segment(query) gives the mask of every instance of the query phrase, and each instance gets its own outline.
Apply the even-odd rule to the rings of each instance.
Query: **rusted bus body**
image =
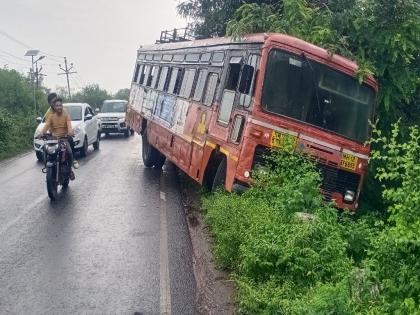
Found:
[[[198,182],[212,186],[221,176],[215,174],[222,171],[225,187],[229,191],[245,186],[249,182],[253,167],[267,148],[282,146],[284,138],[292,139],[298,150],[307,153],[317,162],[324,177],[322,188],[326,199],[335,201],[338,207],[355,210],[368,160],[369,146],[363,145],[370,133],[368,121],[373,115],[373,101],[378,86],[372,77],[366,78],[362,87],[355,80],[357,65],[350,61],[337,55],[330,55],[326,50],[292,37],[280,34],[253,34],[236,41],[229,38],[220,38],[181,43],[159,44],[139,49],[134,72],[127,117],[130,125],[139,133],[147,132],[145,140]],[[299,107],[300,97],[307,106]],[[349,106],[339,107],[340,100]],[[354,198],[350,201],[348,195],[352,193]],[[225,162],[225,169],[219,166]],[[297,87],[293,82],[300,82]],[[291,96],[283,97],[283,93]]]

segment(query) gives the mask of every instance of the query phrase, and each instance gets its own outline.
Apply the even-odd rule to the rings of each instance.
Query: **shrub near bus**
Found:
[[[270,148],[282,147],[286,142],[292,143],[297,151],[303,152],[316,162],[323,176],[322,191],[326,200],[334,200],[338,207],[355,210],[368,160],[369,146],[364,145],[370,134],[369,120],[373,115],[377,84],[373,77],[367,77],[361,85],[356,79],[357,65],[351,61],[296,38],[280,34],[252,34],[235,41],[230,38],[219,38],[180,43],[167,43],[144,47],[138,50],[127,112],[127,121],[143,138],[143,160],[146,166],[162,167],[166,157],[196,180],[212,189],[222,184],[229,191],[242,189],[248,185],[253,168],[260,162],[263,154]]]

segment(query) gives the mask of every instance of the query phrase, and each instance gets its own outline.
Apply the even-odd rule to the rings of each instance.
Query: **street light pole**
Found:
[[[36,100],[35,89],[34,70],[34,57],[35,57],[39,54],[39,50],[34,49],[32,50],[28,50],[25,54],[25,56],[31,56],[31,62],[32,60],[31,67],[31,79],[33,87],[33,91],[34,107],[35,115],[36,113],[36,106],[37,108]]]

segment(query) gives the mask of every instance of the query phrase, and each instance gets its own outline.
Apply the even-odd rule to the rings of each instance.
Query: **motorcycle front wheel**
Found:
[[[57,196],[57,192],[58,182],[57,184],[55,173],[56,169],[53,167],[49,167],[48,166],[46,175],[47,187],[48,194],[51,200],[55,200]]]

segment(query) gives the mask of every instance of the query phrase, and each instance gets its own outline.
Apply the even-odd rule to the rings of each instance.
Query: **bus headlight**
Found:
[[[352,203],[354,200],[355,196],[355,192],[351,191],[352,190],[347,190],[345,193],[344,197],[344,201],[349,202],[347,203]]]

